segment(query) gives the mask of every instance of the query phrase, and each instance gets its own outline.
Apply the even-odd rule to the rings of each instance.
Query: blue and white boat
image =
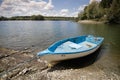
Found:
[[[36,54],[41,57],[39,58],[45,60],[49,63],[59,61],[64,60],[76,58],[82,57],[90,54],[94,52],[99,48],[102,43],[104,39],[103,37],[95,37],[92,35],[84,35],[86,36],[81,36],[77,37],[64,39],[56,42],[57,43],[52,44],[51,46],[44,50]]]

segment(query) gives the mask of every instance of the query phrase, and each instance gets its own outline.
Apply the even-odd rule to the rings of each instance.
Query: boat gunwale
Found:
[[[61,40],[58,41],[54,43],[45,50],[49,52],[44,55],[49,54],[53,55],[58,54],[75,54],[85,52],[87,52],[96,48],[101,45],[104,39],[103,37],[100,37],[100,41],[99,44],[95,44],[97,45],[92,48],[86,50],[80,51],[81,50],[70,52],[54,52],[48,49],[61,41],[74,38],[83,37],[81,36],[77,36],[79,37],[74,37],[68,38]],[[82,35],[86,37],[88,35]]]

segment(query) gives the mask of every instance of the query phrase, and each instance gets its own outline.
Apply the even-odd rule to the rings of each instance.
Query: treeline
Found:
[[[84,8],[84,11],[78,14],[78,18],[81,20],[90,19],[101,21],[104,21],[110,23],[120,23],[120,0],[103,0],[100,2],[95,1],[90,4]]]
[[[51,16],[47,16],[43,18],[46,20],[63,20],[67,21],[68,20],[77,21],[77,17],[59,17],[55,16],[57,17],[53,16],[55,17]]]
[[[30,16],[16,16],[8,18],[6,17],[1,16],[0,19],[1,20],[44,20],[44,16],[40,15],[34,15]]]
[[[78,18],[76,17],[59,17],[55,16],[57,17],[53,16],[47,16],[37,15],[34,15],[30,16],[16,16],[8,18],[6,17],[1,16],[0,19],[0,21],[7,20],[68,20],[77,21]]]

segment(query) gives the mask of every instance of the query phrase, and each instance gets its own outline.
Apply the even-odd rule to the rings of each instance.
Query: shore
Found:
[[[46,64],[38,58],[39,59],[32,59],[37,55],[32,54],[34,51],[35,53],[38,51],[35,51],[29,48],[25,48],[24,50],[15,50],[4,48],[0,48],[0,80],[119,80],[120,78],[119,73],[110,70],[112,69],[108,68],[106,67],[108,66],[101,64],[105,62],[106,61],[102,62],[101,60],[96,60],[96,57],[97,59],[99,53],[97,52],[89,56],[82,58],[75,59],[71,60],[64,61],[59,63],[55,65],[51,68],[47,68]],[[107,57],[102,57],[102,61],[103,60]]]
[[[78,23],[87,24],[103,24],[105,22],[100,21],[90,20],[79,20]]]

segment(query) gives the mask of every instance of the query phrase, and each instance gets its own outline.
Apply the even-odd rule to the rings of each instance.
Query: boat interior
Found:
[[[85,51],[97,46],[97,44],[99,40],[99,38],[97,41],[95,37],[91,36],[81,36],[79,37],[66,39],[62,40],[58,42],[57,42],[53,45],[48,48],[51,52],[59,53],[60,52],[74,52],[81,51]]]
[[[64,43],[59,46],[55,49],[55,52],[70,52],[79,51],[83,51],[87,50],[96,46],[96,44],[86,41],[84,41],[78,44],[75,43],[70,41],[68,41]]]

